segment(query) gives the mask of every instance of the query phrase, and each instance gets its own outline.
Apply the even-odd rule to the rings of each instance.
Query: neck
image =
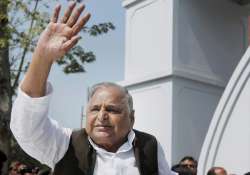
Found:
[[[106,150],[106,151],[114,153],[117,152],[120,147],[128,140],[127,136],[118,142],[114,144],[106,143],[108,144],[102,143],[99,144],[94,142],[97,146]]]
[[[94,144],[100,148],[101,148],[109,152],[115,153],[127,140],[128,142],[128,136],[127,134],[125,138],[124,136],[124,138],[120,140],[115,143],[110,144],[112,143],[111,142],[105,143],[101,143],[101,142],[99,143],[95,141],[95,140],[90,137],[89,137]]]

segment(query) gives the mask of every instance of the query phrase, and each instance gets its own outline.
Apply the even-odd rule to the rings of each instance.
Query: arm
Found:
[[[48,165],[53,169],[55,165],[64,155],[68,148],[70,138],[72,130],[68,128],[63,128],[58,125],[56,121],[53,120],[48,117],[49,103],[52,91],[50,84],[48,82],[47,92],[48,94],[46,96],[38,98],[32,98],[30,97],[19,89],[18,96],[13,105],[10,126],[11,130],[17,141],[23,150],[32,157],[36,159],[42,163]]]
[[[90,15],[88,14],[80,18],[80,15],[84,9],[84,5],[78,6],[80,7],[73,11],[76,3],[71,3],[65,13],[62,19],[58,23],[58,18],[60,10],[60,6],[56,7],[53,15],[49,24],[40,37],[32,57],[32,61],[25,77],[19,89],[18,96],[13,105],[11,119],[10,127],[15,137],[19,144],[27,153],[41,162],[46,164],[53,168],[55,164],[59,161],[67,150],[71,133],[70,129],[59,127],[56,121],[54,121],[48,118],[49,103],[52,90],[51,85],[47,81],[52,64],[58,59],[59,59],[75,45],[80,38],[76,35],[89,19]]]

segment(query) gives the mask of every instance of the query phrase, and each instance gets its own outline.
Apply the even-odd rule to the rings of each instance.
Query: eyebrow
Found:
[[[124,108],[120,106],[122,105],[108,105],[106,106],[105,107],[105,108],[112,109],[117,109],[122,110]]]
[[[123,108],[121,104],[109,104],[104,106],[106,107],[104,108],[108,108],[111,109],[109,108],[113,109],[117,109],[122,110],[124,107]],[[99,108],[103,105],[96,104],[92,104],[94,105],[89,105],[90,110],[91,109],[95,108]]]

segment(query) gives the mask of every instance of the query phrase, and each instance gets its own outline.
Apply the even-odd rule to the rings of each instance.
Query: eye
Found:
[[[95,106],[91,108],[90,111],[93,112],[97,112],[101,109],[99,108],[101,107]]]
[[[112,107],[107,107],[106,110],[107,112],[115,114],[120,114],[121,112],[122,111],[118,108]]]

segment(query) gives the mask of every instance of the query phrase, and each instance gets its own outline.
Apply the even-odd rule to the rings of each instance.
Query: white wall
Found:
[[[173,51],[173,74],[181,78],[173,79],[174,84],[173,91],[173,124],[172,162],[178,162],[184,155],[191,155],[198,159],[203,142],[210,122],[217,104],[224,89],[232,73],[244,52],[247,46],[247,9],[244,8],[227,0],[188,0],[179,0],[174,2],[174,8]]]
[[[175,78],[173,81],[173,121],[172,125],[173,129],[172,132],[172,161],[176,163],[183,157],[186,155],[190,155],[197,159],[199,158],[200,151],[211,119],[214,111],[216,107],[223,89],[213,86],[202,83]]]
[[[246,48],[247,38],[246,16],[248,10],[227,0],[123,0],[123,5],[126,9],[126,49],[125,62],[125,80],[121,84],[128,87],[134,97],[136,114],[136,119],[135,128],[155,134],[162,143],[168,158],[171,164],[178,162],[183,156],[188,155],[198,158],[201,148],[204,139],[215,109],[223,90],[235,67],[244,52]]]
[[[213,166],[221,166],[225,167],[228,172],[232,174],[243,174],[250,171],[250,129],[249,125],[250,121],[250,110],[249,106],[250,92],[250,48],[240,62],[235,71],[230,81],[225,90],[218,106],[212,120],[204,143],[202,149],[200,157],[198,170],[198,174],[202,175],[206,173],[209,168]]]
[[[146,0],[142,1],[138,0],[131,1],[124,1],[123,5],[126,9],[126,43],[125,66],[125,80],[132,80],[142,78],[156,74],[168,72],[171,72],[172,68],[172,40],[173,12],[173,0]]]
[[[226,85],[233,71],[247,47],[247,26],[246,19],[248,10],[228,0],[178,0],[175,1],[174,18],[174,56],[173,61],[174,71],[185,76],[189,75],[193,78],[223,87]]]
[[[172,135],[172,94],[172,82],[167,79],[169,78],[165,78],[161,80],[157,80],[153,82],[144,82],[143,84],[134,86],[129,88],[130,92],[134,99],[135,119],[135,124],[134,128],[143,131],[147,132],[154,135],[160,142],[166,152],[165,153],[169,161],[171,160],[172,140],[171,141]]]

